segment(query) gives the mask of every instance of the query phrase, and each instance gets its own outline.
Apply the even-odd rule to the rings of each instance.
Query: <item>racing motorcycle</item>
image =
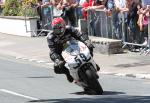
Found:
[[[89,48],[83,43],[77,40],[70,39],[66,44],[65,43],[64,50],[62,52],[62,56],[64,59],[66,63],[65,64],[65,68],[66,66],[69,70],[71,75],[74,79],[75,82],[73,82],[84,89],[84,91],[89,91],[89,94],[96,95],[102,95],[103,91],[103,90],[98,80],[99,77],[97,73],[97,69],[98,69],[95,62],[94,61],[92,56],[91,56]]]

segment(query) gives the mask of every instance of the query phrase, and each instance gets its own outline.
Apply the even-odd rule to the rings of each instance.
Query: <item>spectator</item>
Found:
[[[62,11],[59,7],[59,2],[60,4],[61,0],[51,0],[51,2],[53,9],[53,18],[58,17],[60,17],[62,13]]]
[[[34,7],[36,7],[38,16],[39,16],[39,20],[37,22],[37,28],[40,30],[40,29],[44,29],[49,30],[50,28],[48,27],[51,27],[47,25],[50,25],[50,22],[52,18],[51,19],[52,14],[51,16],[51,11],[49,7],[49,5],[50,5],[52,4],[48,1],[50,0],[37,0],[37,3],[35,4],[34,5],[31,1],[31,6]],[[44,32],[47,36],[47,32],[44,31]],[[40,33],[42,31],[37,31]]]
[[[108,11],[112,11],[114,8],[114,0],[106,0],[105,2],[105,6]]]
[[[114,0],[106,0],[105,3],[106,10],[105,10],[107,17],[107,25],[108,29],[105,29],[109,32],[105,32],[109,35],[107,35],[109,38],[113,38],[114,36],[113,30],[114,26],[115,25],[112,25],[116,23],[113,23],[113,19],[111,18],[113,18],[114,8],[115,4],[114,6]],[[110,26],[110,24],[111,24],[111,25]]]
[[[79,6],[83,6],[83,3],[87,0],[79,0]]]
[[[99,22],[99,17],[97,18],[95,11],[95,9],[104,9],[105,8],[104,1],[102,0],[95,0],[97,1],[90,0],[86,0],[83,4],[82,13],[83,11],[83,17],[86,21],[87,19],[87,11],[89,14],[89,22],[91,29],[90,34],[95,36],[99,36],[96,34],[100,31],[98,30],[95,29],[100,27],[98,26],[99,24],[98,25]]]
[[[45,7],[49,7],[50,4],[51,6],[51,4],[50,0],[42,0],[42,5],[40,6]]]
[[[141,7],[141,9],[139,6],[137,14],[138,13],[139,14],[139,18],[138,22],[137,22],[140,27],[140,34],[141,42],[139,43],[143,42],[143,45],[147,45],[148,43],[148,18],[150,15],[150,7],[148,4],[146,8],[145,7]]]
[[[87,19],[87,15],[88,7],[93,5],[93,1],[91,0],[87,0],[83,3],[82,8],[83,6],[82,10],[84,19],[88,20]]]
[[[87,19],[87,11],[92,10],[92,11],[96,9],[104,9],[105,8],[104,1],[102,0],[97,0],[95,1],[91,0],[87,0],[83,3],[82,7],[83,5],[83,9],[82,10],[84,19]]]
[[[106,11],[106,12],[108,16],[112,16],[112,15],[114,8],[114,0],[106,0],[105,2],[105,6],[107,10]]]
[[[2,7],[3,3],[2,0],[0,0],[0,16],[2,12]]]
[[[36,9],[37,7],[37,14],[39,15],[40,19],[41,22],[42,20],[42,11],[41,10],[42,0],[37,0]]]
[[[75,9],[78,5],[78,1],[77,3],[76,0],[61,0],[61,1],[58,6],[58,8],[62,10],[63,12],[61,16],[65,21],[68,25],[68,21],[71,26],[76,26],[76,22]]]
[[[42,12],[42,8],[47,7],[50,5],[50,1],[49,3],[48,0],[43,1],[45,0],[41,1],[43,0],[37,0],[37,4],[36,5],[32,4],[34,6],[36,6],[39,17],[40,15],[40,20],[42,20],[42,16],[41,18]]]
[[[52,13],[51,8],[51,4],[50,0],[42,0],[42,6],[41,4],[42,14],[42,28],[48,30],[52,29],[51,28],[50,24],[52,19]]]
[[[127,18],[127,22],[129,33],[128,42],[130,42],[137,43],[139,40],[139,33],[138,30],[139,32],[137,23],[138,19],[138,15],[137,12],[138,10],[137,5],[138,5],[141,3],[137,0],[128,0],[128,6],[129,10]]]
[[[35,4],[31,2],[31,4],[30,4],[32,8],[36,8],[37,14],[39,17],[39,19],[37,21],[37,29],[40,30],[36,32],[39,33],[40,33],[42,28],[42,10],[41,6],[42,4],[42,0],[37,0],[37,3]]]
[[[62,1],[60,0],[51,0],[51,4],[56,7],[57,7],[57,5]]]
[[[128,9],[127,5],[127,1],[125,0],[114,0],[115,8],[115,12],[113,14],[113,18],[114,32],[117,39],[123,39],[121,40],[125,41],[125,32],[124,28],[125,26],[123,22],[125,22],[126,24],[127,20],[127,13],[129,9]]]
[[[104,9],[105,7],[105,1],[103,0],[96,0],[93,5],[88,8],[89,10],[100,9]]]
[[[76,16],[77,20],[82,19],[83,18],[83,14],[81,10],[82,10],[82,4],[83,4],[85,0],[77,0],[75,1],[79,4],[78,5],[76,9]]]
[[[143,13],[144,9],[142,8],[142,4],[141,3],[137,5],[138,10],[137,13],[139,17],[138,16],[138,20],[137,23],[140,29],[141,32],[143,28],[142,22],[143,18]]]

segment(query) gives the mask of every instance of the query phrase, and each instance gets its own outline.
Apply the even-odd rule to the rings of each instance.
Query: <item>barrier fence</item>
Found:
[[[106,12],[103,11],[105,10],[96,10],[94,11],[88,11],[88,17],[87,21],[88,27],[88,34],[92,36],[102,37],[107,38],[113,38],[111,39],[115,38],[113,36],[112,20],[110,19],[113,19],[109,16],[107,16]]]
[[[40,36],[52,30],[51,23],[52,19],[56,17],[60,17],[62,13],[62,11],[57,9],[56,8],[52,6],[47,6],[49,7],[45,7],[37,9],[36,10],[38,11],[35,11],[35,8],[33,8],[33,11],[38,12],[37,13],[38,15],[36,16],[40,16],[39,17],[37,21],[37,29],[36,33],[37,31],[37,36]],[[78,26],[78,19],[80,19],[82,17],[81,12],[81,7],[79,7],[75,9],[75,16],[76,22],[75,26]],[[26,15],[25,13],[25,22],[26,20],[27,14],[25,10]]]
[[[37,36],[42,36],[43,34],[46,35],[51,29],[52,31],[51,22],[53,18],[53,10],[51,6],[47,6],[49,7],[40,8],[39,12],[38,10],[40,16],[39,20],[37,22],[38,26],[37,27],[39,31],[37,34]]]
[[[118,39],[122,40],[123,46],[123,48],[128,47],[133,47],[135,46],[142,47],[141,54],[143,53],[148,54],[150,49],[149,50],[150,41],[150,19],[149,17],[148,34],[148,41],[149,43],[146,45],[141,44],[137,42],[136,44],[133,39],[133,35],[129,29],[128,28],[126,20],[126,13],[120,15],[121,14],[117,14],[118,15],[121,17],[117,18],[116,17],[116,12],[112,11],[112,13],[108,12],[104,11],[106,10],[101,10],[97,9],[97,10],[88,11],[87,20],[87,25],[88,35],[93,36],[101,37],[106,38],[114,39]],[[38,23],[38,27],[39,25],[37,32],[38,30],[37,36],[43,35],[41,34],[44,32],[48,32],[52,29],[51,26],[51,22],[53,18],[61,15],[62,11],[57,11],[54,7],[50,6],[41,9],[41,19],[39,19],[37,25]],[[80,7],[75,10],[76,20],[76,26],[78,26],[78,20],[82,18],[81,9],[81,7]],[[136,29],[137,36],[140,35],[138,29]],[[138,38],[136,37],[137,40],[141,38],[140,37]],[[84,26],[86,25],[81,25]]]
[[[88,35],[100,37],[114,39],[118,39],[122,40],[123,45],[122,48],[127,48],[131,50],[132,50],[136,47],[138,47],[140,50],[140,54],[143,54],[143,52],[146,56],[150,51],[149,52],[150,39],[150,19],[149,17],[148,32],[148,41],[147,45],[141,43],[141,35],[139,30],[137,26],[134,32],[134,33],[130,30],[128,25],[127,24],[127,12],[126,12],[122,14],[115,14],[115,11],[112,11],[112,14],[109,13],[104,10],[94,10],[96,11],[91,10],[93,11],[88,11],[88,18],[87,22],[88,26]],[[115,16],[121,16],[119,17],[115,18],[117,17]],[[135,41],[136,39],[136,43]],[[137,37],[134,37],[135,36]]]
[[[107,12],[104,10],[97,10],[93,11],[89,11],[88,14],[88,34],[94,36],[107,38],[116,39],[121,39],[125,42],[127,39],[128,32],[127,31],[127,26],[125,22],[123,21],[125,21],[124,14],[121,15],[120,18],[120,20],[116,20],[114,19],[119,19],[119,18],[113,18],[113,14],[115,16],[117,16],[112,13],[108,12]]]

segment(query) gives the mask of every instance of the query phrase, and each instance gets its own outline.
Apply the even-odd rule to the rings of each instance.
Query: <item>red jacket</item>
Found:
[[[82,8],[86,8],[90,6],[94,6],[95,4],[96,3],[92,0],[89,0],[89,2],[85,1],[82,6],[84,7]],[[87,11],[83,11],[83,16],[86,20],[87,18]]]

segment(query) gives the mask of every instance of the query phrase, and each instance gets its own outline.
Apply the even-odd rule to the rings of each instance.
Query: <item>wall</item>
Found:
[[[3,33],[9,34],[22,36],[26,36],[31,37],[36,35],[37,27],[37,18],[26,18],[26,19],[23,17],[7,16],[0,16],[0,32]]]

